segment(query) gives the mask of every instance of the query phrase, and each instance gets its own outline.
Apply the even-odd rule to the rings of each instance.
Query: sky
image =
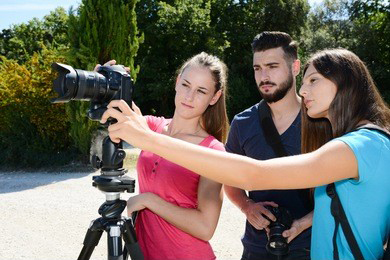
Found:
[[[30,20],[35,17],[42,19],[46,15],[47,15],[57,7],[62,6],[68,11],[69,7],[73,5],[74,7],[78,6],[81,2],[81,0],[11,0],[13,1],[5,0],[0,0],[0,31],[4,29],[9,29],[12,24],[26,23]]]
[[[47,15],[57,7],[59,6],[64,7],[67,12],[70,6],[77,7],[81,2],[81,0],[15,0],[11,1],[7,0],[0,0],[0,31],[4,29],[9,29],[13,23],[14,24],[26,23],[30,20],[35,17],[42,19],[46,15]],[[312,5],[316,3],[322,2],[322,0],[309,0],[309,3]]]

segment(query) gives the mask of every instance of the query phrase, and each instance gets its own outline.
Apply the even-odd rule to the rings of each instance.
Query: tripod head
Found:
[[[123,161],[125,158],[126,154],[123,148],[123,144],[121,140],[118,144],[111,141],[111,140],[108,136],[103,139],[102,145],[102,160],[97,155],[93,155],[91,162],[94,168],[101,169],[101,176],[93,176],[93,186],[105,193],[121,193],[126,191],[130,193],[134,193],[135,184],[135,180],[125,175],[127,173],[127,169],[123,168]]]

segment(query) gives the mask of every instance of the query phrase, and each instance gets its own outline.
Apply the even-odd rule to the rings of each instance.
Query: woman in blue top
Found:
[[[365,259],[377,259],[382,257],[384,244],[390,231],[390,140],[383,134],[374,130],[358,129],[361,125],[372,124],[385,130],[390,131],[390,110],[381,97],[364,63],[352,52],[342,49],[320,51],[310,59],[304,69],[304,76],[300,94],[303,98],[302,123],[302,155],[259,161],[246,157],[204,149],[169,137],[157,134],[149,129],[138,108],[134,105],[132,111],[125,102],[113,101],[109,107],[118,107],[122,112],[109,108],[103,116],[102,122],[111,116],[117,119],[119,123],[109,126],[110,138],[116,143],[121,139],[141,148],[155,153],[204,176],[219,182],[247,190],[292,189],[315,187],[315,206],[312,235],[312,247],[311,254],[313,259],[333,259],[332,237],[334,230],[334,221],[330,211],[330,198],[326,195],[325,188],[327,184],[335,182],[336,188],[355,237]],[[341,228],[340,227],[336,239],[340,259],[354,259]]]

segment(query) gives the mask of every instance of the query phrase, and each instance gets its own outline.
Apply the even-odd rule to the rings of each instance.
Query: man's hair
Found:
[[[284,52],[286,61],[292,62],[298,58],[298,46],[296,42],[292,40],[291,36],[287,33],[276,31],[265,31],[257,35],[256,35],[252,43],[252,49],[253,53],[275,48],[282,47]]]

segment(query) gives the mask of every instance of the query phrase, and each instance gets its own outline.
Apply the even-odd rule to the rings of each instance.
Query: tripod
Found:
[[[103,232],[106,231],[107,235],[108,260],[125,260],[130,255],[130,259],[143,259],[143,255],[137,242],[132,219],[127,219],[121,216],[122,213],[126,206],[126,201],[120,199],[120,193],[125,192],[134,193],[135,180],[129,177],[124,175],[127,171],[123,166],[123,161],[126,155],[122,147],[122,141],[118,144],[113,143],[108,136],[103,141],[102,160],[94,154],[92,159],[92,163],[95,168],[101,169],[101,176],[93,176],[93,186],[96,187],[104,193],[106,197],[106,201],[100,207],[98,211],[101,217],[93,220],[85,236],[82,249],[77,260],[86,260],[90,259],[94,249],[98,244]],[[122,237],[125,243],[125,247],[122,246]]]

